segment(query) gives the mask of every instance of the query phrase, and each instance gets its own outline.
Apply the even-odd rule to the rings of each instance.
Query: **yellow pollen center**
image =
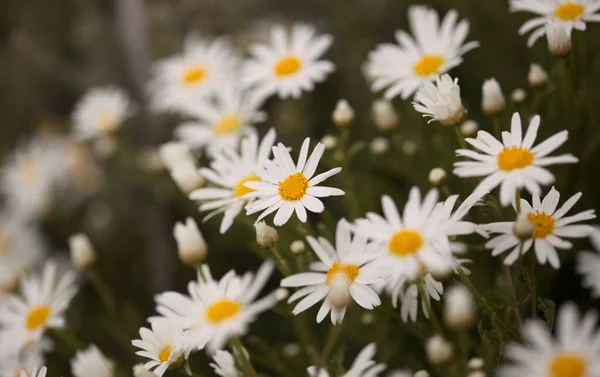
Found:
[[[169,346],[167,346],[161,350],[158,356],[160,362],[168,362],[172,351],[173,351],[173,347]]]
[[[301,63],[299,59],[292,55],[283,58],[276,64],[275,69],[275,74],[280,77],[288,76],[293,74],[300,70],[301,66]]]
[[[206,316],[209,321],[214,323],[218,323],[234,316],[240,311],[241,305],[236,301],[226,299],[222,299],[217,301],[210,306],[206,311]]]
[[[249,188],[244,185],[246,182],[257,181],[261,181],[261,180],[258,176],[254,174],[251,174],[241,179],[234,189],[234,196],[239,197],[241,197],[248,193],[255,191],[254,189]]]
[[[236,115],[224,115],[214,128],[214,132],[219,135],[227,134],[234,132],[239,129],[242,124],[240,117]]]
[[[183,84],[188,86],[192,86],[199,83],[204,79],[206,75],[206,71],[203,67],[199,66],[192,66],[185,71],[182,76],[182,80]]]
[[[581,4],[573,2],[565,3],[558,6],[554,11],[554,15],[558,18],[565,21],[572,21],[576,19],[582,15],[584,11],[584,7]]]
[[[26,325],[27,329],[32,330],[36,329],[41,326],[45,324],[48,318],[50,313],[50,307],[43,305],[41,306],[37,306],[32,308],[29,312],[26,318]]]
[[[287,201],[297,201],[301,199],[305,194],[308,188],[308,181],[302,173],[298,172],[288,176],[285,180],[279,182],[279,186],[278,190],[281,198]]]
[[[530,213],[527,215],[528,219],[532,225],[534,230],[533,234],[533,238],[545,238],[553,232],[555,225],[555,219],[549,215],[544,212],[537,211],[534,213]]]
[[[332,279],[336,276],[342,276],[346,278],[350,284],[354,282],[359,272],[359,267],[355,265],[350,264],[346,264],[334,262],[327,272],[327,277],[325,282],[329,284]]]
[[[407,256],[415,253],[419,250],[423,243],[422,237],[418,232],[411,230],[402,230],[395,233],[391,238],[388,244],[388,248],[391,253],[398,256]]]
[[[510,171],[523,168],[531,164],[533,160],[533,154],[528,150],[524,148],[520,147],[513,147],[508,148],[506,147],[498,154],[497,159],[498,169],[505,171]]]
[[[583,377],[586,371],[587,365],[586,361],[577,355],[570,353],[560,353],[551,359],[549,367],[551,373],[551,377]]]
[[[416,75],[421,76],[428,76],[437,72],[444,62],[443,58],[439,55],[424,55],[414,66],[414,71]]]

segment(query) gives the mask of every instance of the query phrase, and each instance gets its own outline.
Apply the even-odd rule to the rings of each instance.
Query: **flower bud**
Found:
[[[389,101],[383,100],[376,100],[372,105],[372,115],[375,123],[378,129],[383,132],[390,130],[398,126],[399,122],[399,118],[397,113],[393,106]]]
[[[354,111],[347,101],[342,99],[337,102],[336,106],[332,115],[332,118],[336,126],[340,128],[343,128],[347,126],[351,123],[355,116]]]
[[[527,96],[527,92],[523,89],[521,88],[517,88],[519,89],[515,89],[511,94],[511,100],[515,103],[521,103],[525,100]]]
[[[329,284],[331,289],[327,297],[328,302],[335,308],[340,309],[345,307],[349,303],[350,299],[350,295],[348,289],[348,283],[345,277],[341,276],[335,276]]]
[[[548,49],[551,54],[556,57],[561,57],[567,54],[570,50],[572,45],[571,36],[568,34],[563,22],[558,20],[550,19],[546,24],[546,34]]]
[[[498,115],[504,111],[506,104],[505,99],[502,93],[501,88],[497,80],[493,78],[485,80],[482,88],[482,109],[485,114],[492,116]]]
[[[375,316],[370,312],[365,312],[361,317],[361,323],[364,325],[369,325],[375,322]]]
[[[96,253],[88,237],[85,234],[79,233],[78,234],[72,235],[69,239],[69,244],[72,263],[79,269],[84,270],[90,267],[95,262],[96,258]]]
[[[467,364],[467,367],[472,370],[483,369],[484,365],[484,361],[482,358],[476,357],[471,359],[470,359]]]
[[[180,189],[184,193],[188,194],[197,189],[201,187],[205,184],[205,180],[199,173],[195,165],[192,161],[187,161],[181,160],[170,172],[172,178]]]
[[[377,155],[382,154],[388,151],[390,143],[385,137],[377,137],[371,141],[370,146],[370,150],[373,154]]]
[[[189,147],[184,144],[179,142],[172,141],[167,143],[163,144],[159,147],[159,154],[162,161],[164,165],[167,169],[172,170],[180,163],[185,161],[189,161],[193,162],[194,160],[189,151]]]
[[[479,129],[478,123],[473,120],[469,120],[465,122],[460,126],[461,133],[466,137],[470,137],[476,135],[476,134]]]
[[[118,141],[114,136],[110,135],[102,135],[94,141],[92,146],[95,154],[102,159],[108,158],[114,155],[118,147]]]
[[[449,279],[455,274],[454,265],[451,263],[444,263],[429,271],[429,272],[435,280],[442,281],[448,280]]]
[[[445,322],[448,327],[454,330],[460,330],[465,329],[471,326],[475,320],[476,310],[471,293],[468,290],[464,285],[453,285],[448,291],[445,296],[444,317]]]
[[[467,377],[486,377],[486,375],[484,371],[480,370],[476,371],[474,371],[468,374]]]
[[[287,289],[283,288],[278,288],[275,292],[275,296],[278,301],[286,300],[285,299],[289,297],[289,292]]]
[[[301,350],[300,344],[296,343],[288,343],[283,346],[283,350],[282,351],[286,358],[293,358],[299,355]]]
[[[530,239],[533,235],[534,230],[533,226],[529,220],[527,214],[523,213],[520,213],[514,223],[512,229],[513,233],[519,240],[524,241]]]
[[[402,150],[407,156],[411,156],[415,154],[417,150],[417,145],[414,141],[409,139],[410,140],[405,140],[403,144],[402,145]]]
[[[294,254],[300,254],[304,252],[305,250],[305,243],[301,240],[296,240],[292,242],[290,246],[290,251]]]
[[[415,373],[413,377],[430,377],[430,374],[425,370],[420,370],[416,372]]]
[[[338,144],[338,138],[332,135],[325,135],[321,140],[321,142],[325,147],[326,150],[331,150],[336,148]]]
[[[262,222],[258,222],[254,224],[256,232],[256,240],[258,245],[264,248],[270,248],[274,247],[277,243],[279,239],[278,235],[278,231],[274,228],[267,225],[263,220]]]
[[[439,186],[445,183],[445,182],[447,178],[447,174],[444,169],[437,167],[431,170],[428,177],[430,183],[434,186]]]
[[[538,87],[543,87],[546,83],[548,79],[548,76],[544,69],[538,64],[531,64],[530,69],[528,75],[528,81],[531,87],[537,88]]]
[[[427,357],[430,363],[435,365],[439,365],[447,363],[451,361],[454,355],[453,348],[452,344],[447,341],[440,335],[435,335],[427,341],[425,348],[426,350]]]
[[[185,224],[178,222],[175,224],[173,232],[178,248],[178,254],[181,261],[185,264],[191,266],[196,266],[201,264],[205,260],[207,253],[207,245],[195,221],[190,217],[188,217]]]
[[[155,373],[146,369],[143,364],[140,363],[133,366],[133,376],[136,377],[157,377]]]

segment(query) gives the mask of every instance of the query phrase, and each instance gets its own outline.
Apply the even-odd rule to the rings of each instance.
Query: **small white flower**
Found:
[[[377,364],[373,359],[376,352],[376,347],[375,343],[372,343],[363,348],[363,349],[355,359],[350,369],[340,377],[377,377],[385,370],[386,366],[385,364]],[[317,375],[317,367],[312,366],[308,368],[308,372],[311,377],[329,377],[329,373],[325,369],[320,369]]]
[[[257,244],[262,247],[266,248],[270,248],[275,247],[279,239],[278,231],[274,228],[269,226],[263,221],[257,222],[254,225],[256,232],[256,236]]]
[[[446,183],[445,182],[447,178],[447,174],[445,170],[441,168],[437,167],[431,170],[428,176],[429,182],[434,186],[438,186],[444,183]]]
[[[148,371],[152,371],[159,377],[163,375],[167,369],[180,367],[183,362],[187,357],[190,350],[185,348],[183,331],[180,326],[173,322],[163,318],[158,318],[151,321],[151,329],[141,327],[139,332],[141,339],[132,340],[133,345],[142,350],[135,353],[150,360],[143,365]]]
[[[581,251],[577,256],[576,270],[582,277],[582,286],[591,289],[591,296],[595,298],[600,297],[600,228],[595,228],[590,237],[590,240],[595,251],[596,252],[588,251]]]
[[[134,377],[156,377],[155,373],[146,369],[143,364],[140,363],[133,366],[132,370],[133,374]]]
[[[203,177],[199,172],[194,162],[190,160],[181,160],[170,172],[171,177],[181,191],[186,194],[190,194],[201,187],[206,183]]]
[[[415,373],[413,377],[430,377],[430,374],[425,370],[420,370],[416,372]]]
[[[128,95],[122,89],[115,87],[110,86],[106,87],[93,88],[87,91],[79,100],[72,115],[73,128],[73,132],[78,139],[90,139],[113,133],[121,127],[125,119],[129,117],[132,113],[132,105]]]
[[[30,347],[22,353],[11,355],[6,355],[4,354],[0,355],[0,361],[1,365],[0,372],[0,377],[18,377],[23,371],[26,376],[33,376],[35,375],[34,371],[40,366],[44,364],[44,357],[43,353],[44,349],[36,345]]]
[[[438,13],[431,8],[424,6],[411,6],[408,11],[410,29],[414,33],[414,38],[404,31],[397,31],[395,35],[397,45],[387,43],[379,45],[376,50],[370,53],[367,68],[367,75],[373,79],[372,90],[375,92],[386,88],[384,96],[389,100],[399,95],[404,99],[408,98],[423,85],[462,63],[462,56],[467,52],[480,45],[476,42],[465,43],[469,30],[469,22],[465,20],[458,21],[458,13],[454,10],[449,11],[440,23]]]
[[[530,69],[528,73],[528,83],[533,87],[539,87],[543,86],[547,83],[548,79],[548,75],[541,65],[537,64],[531,64]]]
[[[69,237],[69,244],[71,256],[71,260],[76,267],[83,270],[91,266],[95,261],[96,257],[96,253],[92,244],[90,240],[86,235],[82,233],[78,233]]]
[[[326,150],[331,150],[336,148],[338,144],[338,140],[336,136],[330,135],[326,135],[321,139],[321,143],[325,146]]]
[[[528,203],[525,199],[521,199],[521,212],[526,214],[533,227],[533,237],[525,241],[523,245],[523,254],[529,251],[533,246],[539,263],[544,264],[548,261],[553,268],[558,269],[560,265],[559,258],[556,249],[572,249],[572,244],[562,238],[581,238],[590,236],[594,230],[591,225],[573,225],[575,223],[596,218],[594,210],[587,210],[571,216],[565,216],[581,197],[582,193],[577,193],[566,201],[561,207],[557,208],[560,196],[559,192],[553,187],[541,202],[539,194],[532,194],[533,206]],[[504,262],[507,266],[518,260],[521,240],[512,232],[513,222],[499,222],[483,225],[483,229],[501,234],[487,242],[485,246],[492,250],[492,256],[496,256],[512,248]]]
[[[493,78],[491,78],[484,81],[482,88],[482,109],[485,114],[493,116],[497,115],[503,111],[506,106],[506,102],[500,86],[497,80]]]
[[[444,311],[444,321],[448,327],[454,330],[462,330],[472,325],[475,319],[476,313],[476,307],[472,296],[468,289],[461,285],[453,285],[446,293]]]
[[[373,154],[377,155],[382,154],[388,151],[390,146],[390,143],[388,139],[380,136],[373,139],[370,144],[370,150]]]
[[[344,191],[337,188],[318,186],[318,184],[342,170],[338,167],[314,176],[325,148],[323,144],[319,143],[308,158],[310,138],[306,138],[302,145],[297,164],[294,163],[286,146],[281,143],[273,147],[274,161],[263,160],[263,166],[257,169],[256,173],[261,181],[246,181],[244,186],[254,191],[245,194],[244,198],[260,198],[246,206],[247,216],[262,211],[256,222],[277,210],[274,220],[274,225],[280,226],[286,223],[295,211],[298,218],[302,223],[307,221],[307,211],[319,213],[324,211],[324,206],[319,198],[324,197],[344,195]]]
[[[185,264],[192,266],[200,265],[205,260],[207,253],[207,245],[195,221],[189,216],[184,223],[177,222],[174,227],[173,232],[174,237],[177,243],[179,259]]]
[[[423,113],[423,116],[433,118],[429,122],[436,120],[444,125],[453,126],[459,125],[464,120],[465,110],[462,104],[460,94],[460,89],[457,78],[453,80],[448,74],[444,74],[435,79],[435,84],[431,82],[425,83],[417,93],[413,105],[416,111]]]
[[[172,170],[176,168],[180,163],[187,163],[191,162],[193,165],[195,162],[194,158],[191,154],[189,148],[186,144],[179,142],[172,141],[161,145],[159,148],[159,154],[163,164],[167,169]]]
[[[469,137],[474,136],[477,132],[479,128],[479,126],[477,122],[473,120],[466,120],[460,127],[461,132],[465,137]]]
[[[331,310],[331,319],[334,324],[341,323],[344,317],[347,304],[351,297],[357,304],[366,309],[370,310],[381,304],[380,298],[370,286],[374,284],[381,283],[385,273],[375,261],[378,255],[369,251],[367,245],[367,238],[359,235],[351,236],[350,226],[346,220],[342,219],[337,223],[335,248],[328,240],[322,237],[316,239],[310,236],[306,239],[320,260],[311,265],[311,272],[300,273],[284,278],[281,282],[281,287],[304,287],[296,292],[289,298],[288,302],[293,302],[303,298],[296,306],[292,313],[297,315],[323,299],[323,302],[317,315],[317,322],[321,322]]]
[[[524,89],[520,88],[516,88],[511,94],[511,100],[515,103],[521,103],[526,100],[527,96],[527,92]]]
[[[242,75],[242,82],[246,85],[255,89],[258,98],[266,98],[276,93],[281,99],[291,97],[296,98],[300,97],[302,91],[312,91],[315,84],[324,81],[327,75],[334,70],[334,65],[330,61],[318,60],[330,46],[333,40],[330,35],[323,35],[317,36],[314,27],[304,24],[295,24],[289,32],[281,24],[272,28],[270,45],[256,44],[250,47],[252,58],[245,63]]]
[[[502,133],[502,143],[485,131],[479,131],[477,139],[468,138],[464,140],[481,152],[465,149],[456,150],[457,155],[470,158],[476,161],[460,161],[454,163],[454,174],[460,177],[485,177],[474,190],[491,191],[500,184],[500,201],[503,206],[507,206],[513,198],[517,189],[524,188],[532,194],[540,194],[540,185],[548,185],[554,182],[554,177],[545,167],[551,165],[573,163],[579,162],[577,158],[569,154],[549,157],[548,155],[565,143],[568,137],[568,130],[560,132],[534,147],[533,145],[536,139],[540,122],[540,116],[534,116],[524,137],[522,136],[521,120],[518,112],[512,116],[511,131]]]
[[[213,369],[216,374],[222,377],[243,377],[243,374],[237,369],[236,365],[235,360],[232,354],[226,351],[221,350],[217,350],[213,358],[213,363],[209,364]]]
[[[570,50],[572,46],[571,36],[570,36],[562,22],[557,20],[551,20],[546,23],[545,32],[547,40],[547,44],[549,52],[554,56],[561,57],[567,54]]]
[[[99,349],[94,344],[83,350],[79,350],[71,361],[71,369],[74,377],[115,377],[115,365],[113,361],[105,357]]]
[[[453,358],[454,354],[453,348],[452,344],[445,339],[440,335],[434,335],[433,337],[429,338],[426,344],[425,348],[428,360],[431,364],[435,365],[439,365],[447,363]]]
[[[378,129],[383,132],[390,130],[398,126],[399,122],[399,117],[392,103],[386,100],[380,99],[373,102],[372,107],[372,114],[374,122]]]
[[[290,245],[290,249],[292,253],[296,254],[300,254],[304,252],[305,250],[305,243],[301,240],[294,240]]]
[[[467,364],[467,367],[472,370],[474,370],[483,369],[485,365],[484,359],[477,357],[474,358],[470,359]]]
[[[347,101],[342,99],[337,102],[336,106],[332,115],[332,118],[336,126],[343,128],[347,126],[351,123],[355,116],[354,111]]]

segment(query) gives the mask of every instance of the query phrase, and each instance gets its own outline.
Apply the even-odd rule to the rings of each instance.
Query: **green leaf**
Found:
[[[549,329],[553,329],[555,320],[556,304],[551,300],[538,297],[538,308],[543,314],[545,320],[549,328]]]

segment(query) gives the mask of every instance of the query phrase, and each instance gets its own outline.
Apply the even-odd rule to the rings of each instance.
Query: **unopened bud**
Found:
[[[413,140],[406,140],[402,145],[402,150],[406,155],[410,156],[414,155],[417,151],[418,146],[417,145]]]
[[[527,96],[527,92],[523,89],[521,88],[517,88],[519,89],[515,89],[511,94],[511,100],[515,103],[521,103],[525,100]]]
[[[480,370],[476,371],[474,371],[468,374],[467,377],[486,377],[486,373],[484,371]]]
[[[528,82],[530,86],[535,88],[542,87],[546,84],[548,79],[548,75],[544,69],[538,64],[531,64],[530,69],[528,75]]]
[[[460,330],[465,329],[471,326],[475,320],[476,310],[471,293],[469,291],[464,285],[453,285],[448,291],[445,296],[444,317],[445,322],[448,327],[454,330]]]
[[[439,335],[435,335],[429,339],[426,344],[426,351],[427,357],[430,363],[434,365],[439,365],[447,363],[451,361],[454,355],[453,348],[452,344]]]
[[[375,322],[375,316],[370,312],[365,312],[361,317],[361,323],[364,325],[369,325]]]
[[[332,135],[325,135],[321,140],[321,142],[325,147],[326,150],[331,150],[336,148],[338,144],[338,138]]]
[[[354,111],[347,101],[342,99],[337,102],[336,106],[332,115],[332,118],[336,126],[340,128],[343,128],[347,126],[351,123],[355,116]]]
[[[305,243],[301,240],[294,240],[290,245],[290,251],[295,254],[300,254],[304,252],[305,250]]]
[[[285,299],[289,297],[289,292],[287,289],[283,288],[278,288],[275,292],[275,296],[278,301],[286,300]]]
[[[460,128],[462,135],[466,137],[470,137],[476,135],[479,129],[478,123],[476,121],[472,120],[468,120],[461,125]]]
[[[467,367],[472,370],[483,369],[484,365],[484,360],[481,358],[477,357],[469,360],[467,364]]]
[[[437,167],[431,170],[428,177],[430,183],[434,186],[439,186],[445,183],[445,182],[447,178],[447,174],[445,170],[441,168]]]
[[[556,57],[561,57],[567,54],[570,50],[572,46],[571,36],[568,34],[563,21],[551,19],[546,24],[546,34],[548,49],[551,54]]]
[[[497,80],[493,78],[485,80],[482,88],[482,109],[485,114],[492,116],[498,115],[503,112],[506,106],[506,102],[500,86]]]
[[[157,375],[153,372],[146,369],[143,364],[140,363],[133,366],[133,376],[136,377],[157,377]]]
[[[196,266],[201,264],[205,260],[207,253],[207,245],[195,221],[190,216],[186,220],[185,224],[179,222],[175,224],[173,232],[178,248],[178,254],[181,261],[185,264],[191,266]]]
[[[389,150],[390,142],[384,137],[376,137],[376,138],[372,140],[370,146],[370,150],[373,154],[377,155],[382,154],[388,151]]]
[[[197,189],[201,187],[205,184],[205,180],[199,173],[195,165],[192,161],[186,160],[181,160],[170,172],[172,178],[180,189],[180,190],[186,194],[188,194]]]
[[[69,244],[72,263],[79,269],[84,270],[91,266],[95,262],[96,258],[96,253],[89,238],[85,234],[79,233],[78,234],[72,235],[69,239]]]
[[[523,213],[520,213],[514,223],[512,229],[513,233],[519,240],[524,241],[530,239],[533,235],[534,230],[533,226],[529,220],[527,214]]]
[[[451,263],[444,263],[433,269],[430,269],[429,273],[431,274],[433,278],[439,281],[444,281],[449,279],[455,274],[454,267]]]
[[[397,113],[393,106],[389,101],[383,100],[376,100],[372,105],[372,115],[375,123],[377,127],[380,131],[387,131],[392,129],[399,125],[399,118]]]
[[[415,373],[413,377],[430,377],[430,374],[425,370],[420,370],[416,372]]]
[[[284,345],[282,350],[284,355],[288,358],[293,358],[299,355],[301,350],[300,344],[296,343],[289,343],[285,345]]]
[[[277,243],[279,239],[278,232],[274,227],[268,226],[263,220],[262,222],[258,222],[254,224],[256,232],[256,240],[258,245],[264,248],[270,248],[274,247]]]
[[[350,300],[350,296],[348,288],[348,283],[345,277],[341,276],[335,276],[329,284],[331,289],[327,297],[328,302],[335,308],[340,309],[346,307]]]
[[[159,147],[159,154],[162,161],[165,167],[170,170],[174,169],[179,163],[189,161],[193,162],[193,159],[190,153],[188,146],[182,143],[172,141],[167,143],[163,144]]]

